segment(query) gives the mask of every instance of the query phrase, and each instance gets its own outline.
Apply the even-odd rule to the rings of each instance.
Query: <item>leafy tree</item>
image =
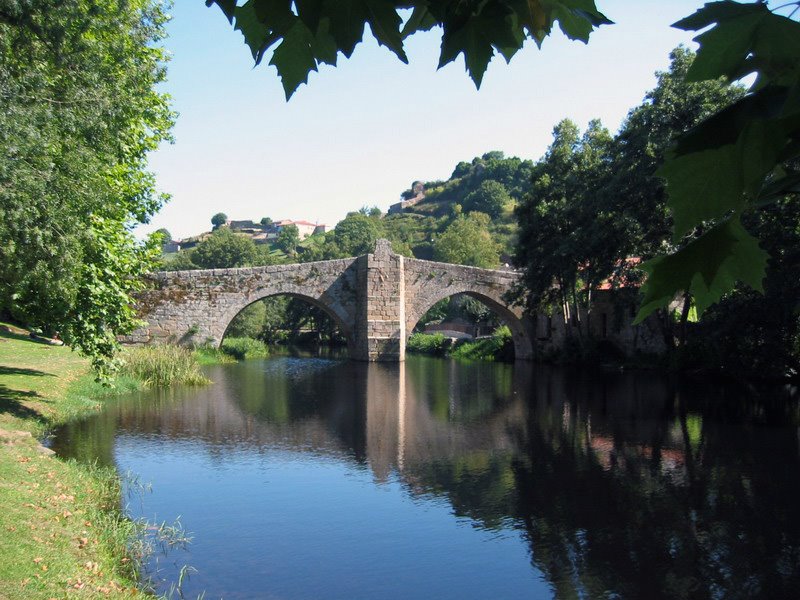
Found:
[[[566,319],[580,325],[582,316],[591,308],[591,290],[610,272],[614,262],[614,245],[609,243],[606,233],[609,219],[596,213],[594,199],[598,183],[608,174],[608,159],[611,136],[599,121],[592,121],[583,135],[572,121],[564,120],[554,128],[554,139],[545,156],[534,168],[531,191],[516,210],[520,225],[519,241],[514,259],[515,263],[523,268],[523,280],[528,294],[528,307],[534,310],[548,309],[554,305],[560,306]],[[583,333],[585,328],[579,327],[578,332]]]
[[[650,258],[670,247],[670,222],[663,182],[656,175],[656,170],[674,137],[742,96],[742,89],[720,80],[696,83],[685,81],[695,55],[684,47],[672,51],[669,71],[657,73],[658,83],[641,105],[631,110],[618,135],[612,140],[598,129],[580,142],[574,123],[565,129],[556,128],[556,139],[544,159],[536,166],[532,193],[519,207],[521,230],[516,260],[525,270],[526,282],[532,294],[529,305],[533,307],[554,302],[563,306],[567,316],[584,314],[590,309],[591,285],[609,277],[636,281],[636,276],[625,259],[631,256]],[[570,301],[563,288],[577,287],[574,301]]]
[[[227,223],[228,218],[225,213],[219,212],[212,216],[211,221],[213,229],[217,229],[223,226]]]
[[[154,233],[159,235],[161,239],[162,244],[169,242],[173,240],[172,234],[165,228],[160,228]]]
[[[188,250],[182,250],[177,253],[169,260],[162,260],[161,264],[158,266],[158,270],[170,271],[193,270],[201,268],[191,260],[195,249]]]
[[[383,233],[380,221],[372,217],[367,216],[361,213],[351,213],[336,225],[333,234],[333,241],[342,256],[357,256],[372,252],[376,241]]]
[[[243,309],[239,314],[234,317],[225,333],[226,336],[235,337],[247,337],[257,339],[261,337],[267,310],[263,301],[257,301]]]
[[[289,255],[294,255],[300,240],[298,227],[294,225],[288,225],[281,228],[276,241],[277,246]]]
[[[800,172],[797,167],[800,156],[800,104],[797,93],[800,88],[800,24],[790,18],[800,7],[800,2],[790,2],[775,9],[791,10],[788,18],[770,10],[765,2],[746,4],[728,1],[708,3],[694,14],[673,25],[688,31],[706,30],[695,38],[701,47],[686,79],[695,82],[724,78],[733,81],[754,73],[758,76],[746,95],[726,109],[718,112],[681,136],[672,148],[658,174],[666,180],[673,223],[672,240],[680,248],[668,256],[656,257],[644,265],[648,275],[638,321],[680,293],[691,295],[700,313],[731,289],[737,280],[762,291],[768,256],[744,225],[744,216],[799,190]]]
[[[300,84],[306,82],[310,71],[316,71],[319,64],[336,65],[339,52],[349,58],[362,39],[365,26],[369,26],[378,43],[387,47],[403,62],[407,62],[402,40],[416,32],[441,26],[443,31],[439,67],[451,62],[463,53],[469,75],[479,88],[484,73],[496,49],[508,62],[530,36],[539,46],[558,20],[561,31],[570,38],[586,42],[594,27],[611,22],[595,8],[594,0],[551,0],[547,2],[521,2],[513,0],[488,0],[478,3],[456,3],[449,0],[415,0],[399,3],[392,0],[371,0],[367,2],[327,2],[267,3],[249,0],[239,7],[236,0],[207,0],[207,5],[216,4],[243,35],[256,63],[260,63],[268,51],[275,46],[269,63],[277,68],[288,100]],[[406,24],[398,11],[414,9]]]
[[[488,268],[496,267],[499,263],[499,255],[497,246],[488,232],[488,226],[490,222],[488,215],[477,212],[473,212],[466,215],[457,217],[434,242],[434,259],[444,262]]]
[[[220,228],[215,231],[208,238],[197,245],[191,252],[191,261],[200,268],[208,269],[215,268],[233,268],[253,265],[257,260],[259,254],[256,245],[250,238],[235,233],[228,228]]]
[[[485,180],[480,185],[478,189],[468,195],[464,200],[464,205],[468,211],[476,211],[485,213],[494,218],[502,214],[505,209],[511,202],[511,198],[503,184],[493,180]]]
[[[168,137],[173,120],[166,97],[154,89],[164,78],[165,53],[159,44],[164,35],[166,16],[161,5],[149,0],[94,2],[87,0],[29,0],[23,4],[0,3],[0,158],[0,304],[0,312],[31,326],[58,333],[72,347],[89,356],[101,375],[109,372],[117,346],[116,336],[130,331],[137,325],[130,294],[140,286],[141,275],[152,267],[159,251],[154,238],[142,245],[129,233],[134,224],[146,222],[165,200],[155,192],[153,176],[146,171],[147,153]]]
[[[261,219],[260,224],[266,227],[270,227],[274,224],[272,219],[268,217],[265,217]]]

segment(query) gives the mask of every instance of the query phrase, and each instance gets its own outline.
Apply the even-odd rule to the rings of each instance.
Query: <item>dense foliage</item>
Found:
[[[146,154],[168,137],[173,118],[164,95],[153,90],[164,78],[165,51],[159,46],[166,17],[161,5],[148,0],[106,1],[73,0],[30,0],[0,3],[0,148],[0,295],[0,311],[25,324],[62,337],[72,347],[91,357],[96,368],[106,371],[117,347],[116,335],[130,331],[136,325],[130,295],[157,255],[159,240],[138,244],[129,231],[135,224],[147,221],[164,200],[156,193],[152,175],[146,171]]]
[[[764,1],[747,4],[724,1],[708,3],[694,14],[674,24],[679,29],[704,32],[694,39],[701,45],[697,57],[685,78],[690,82],[712,81],[721,78],[731,82],[755,73],[755,81],[744,97],[685,132],[670,149],[658,174],[666,180],[673,223],[672,239],[679,247],[675,253],[651,260],[643,266],[649,274],[638,320],[667,303],[680,291],[691,296],[700,313],[719,299],[739,281],[761,291],[769,257],[744,225],[747,215],[800,190],[800,144],[800,23],[792,19],[800,7],[800,2],[787,2],[774,9],[787,11],[789,17],[772,12]]]
[[[488,268],[493,268],[499,266],[499,259],[498,246],[492,239],[488,231],[490,219],[485,213],[474,212],[466,215],[458,215],[439,237],[434,241],[434,259],[443,262]]]
[[[425,31],[439,25],[442,29],[440,67],[463,55],[470,76],[479,88],[484,73],[496,49],[508,62],[529,37],[540,45],[556,23],[568,38],[586,42],[594,28],[611,22],[597,10],[593,0],[549,0],[545,2],[522,0],[484,0],[480,2],[466,2],[450,0],[349,0],[341,2],[267,2],[260,0],[248,0],[240,6],[237,0],[206,0],[206,5],[216,4],[243,35],[257,65],[274,46],[269,64],[276,66],[288,99],[320,64],[336,65],[339,53],[349,58],[362,38],[367,24],[379,44],[388,47],[402,62],[408,62],[403,46],[404,39],[418,31]],[[414,9],[406,22],[399,13],[404,9]]]
[[[695,55],[681,47],[672,52],[670,70],[658,74],[658,83],[641,105],[631,110],[619,133],[612,138],[596,121],[582,135],[575,124],[565,120],[554,129],[554,140],[545,156],[534,166],[531,190],[516,211],[520,221],[520,241],[514,259],[524,272],[525,290],[521,290],[531,310],[562,310],[565,318],[576,324],[578,334],[588,335],[593,293],[601,282],[610,283],[619,304],[636,302],[635,290],[640,280],[638,259],[649,259],[676,248],[671,233],[672,223],[665,186],[657,174],[673,138],[743,98],[745,89],[722,80],[695,82],[687,80]],[[786,199],[744,216],[743,225],[760,237],[772,257],[767,269],[764,296],[741,287],[723,297],[722,302],[710,309],[699,325],[688,322],[697,313],[692,295],[684,293],[675,312],[660,311],[662,326],[670,345],[682,345],[679,360],[687,366],[724,368],[740,373],[770,375],[798,372],[797,274],[793,270],[800,221],[793,200]]]

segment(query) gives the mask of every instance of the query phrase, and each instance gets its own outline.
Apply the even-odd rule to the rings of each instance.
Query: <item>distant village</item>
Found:
[[[303,220],[286,220],[273,221],[266,218],[259,222],[255,222],[251,220],[227,220],[224,225],[239,234],[247,236],[257,244],[266,244],[273,243],[278,237],[282,229],[289,226],[296,226],[301,240],[318,233],[324,233],[328,230],[326,224],[318,224]],[[163,247],[164,252],[171,253],[192,248],[212,235],[213,230],[179,240],[171,240],[165,243]]]
[[[269,244],[275,242],[283,228],[294,225],[297,229],[301,241],[312,235],[324,233],[328,230],[327,225],[315,223],[303,220],[286,220],[273,221],[267,217],[258,222],[247,220],[227,220],[224,225],[239,234],[247,236],[257,244]],[[387,211],[389,215],[401,213],[419,203],[425,199],[425,184],[420,181],[414,181],[410,190],[403,193],[399,202],[392,204]],[[213,230],[179,240],[167,240],[163,246],[163,252],[172,253],[192,248],[212,235]]]

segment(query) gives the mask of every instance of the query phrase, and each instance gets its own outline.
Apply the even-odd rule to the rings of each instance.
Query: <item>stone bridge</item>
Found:
[[[533,355],[533,331],[531,322],[518,307],[509,306],[503,296],[519,278],[515,272],[476,268],[407,258],[394,253],[388,241],[378,240],[374,253],[359,257],[307,263],[246,268],[161,272],[148,275],[149,287],[137,295],[137,311],[147,325],[123,339],[123,343],[140,344],[175,342],[188,345],[208,343],[219,346],[232,319],[249,304],[270,296],[285,295],[300,298],[324,310],[335,322],[347,340],[350,357],[367,361],[402,361],[405,357],[406,339],[423,315],[437,302],[456,294],[467,294],[485,303],[507,323],[513,334],[516,359],[530,359]]]

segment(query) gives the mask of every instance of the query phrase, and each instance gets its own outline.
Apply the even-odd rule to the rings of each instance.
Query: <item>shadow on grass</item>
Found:
[[[0,365],[0,376],[5,375],[15,375],[38,376],[54,376],[53,374],[42,371],[41,370],[25,368],[13,367],[4,365]]]
[[[11,389],[4,385],[0,384],[0,414],[9,414],[18,418],[43,420],[43,415],[38,411],[24,405],[23,403],[27,400],[45,401],[37,392],[31,391],[22,391]]]
[[[0,338],[4,338],[22,340],[26,340],[31,341],[30,336],[26,333],[19,333],[11,331],[5,327],[0,327]]]

